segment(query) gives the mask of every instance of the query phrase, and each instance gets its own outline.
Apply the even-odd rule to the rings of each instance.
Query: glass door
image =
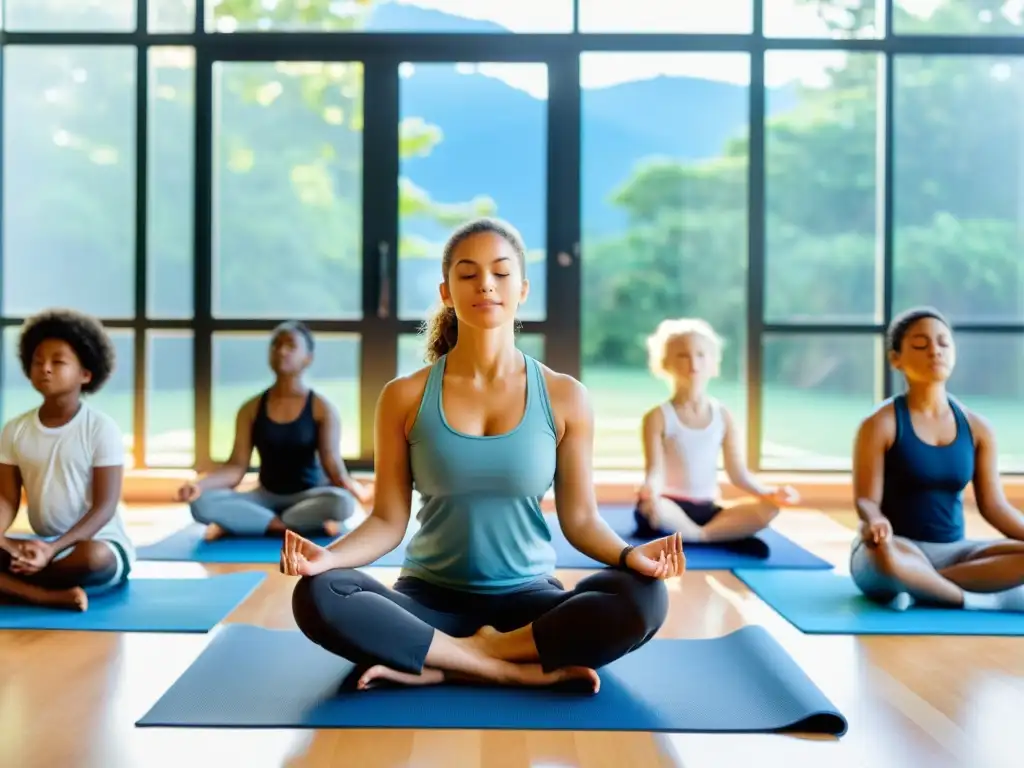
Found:
[[[441,60],[403,48],[400,58],[376,49],[357,58],[284,46],[272,50],[239,48],[232,57],[200,62],[196,103],[212,105],[199,119],[200,136],[210,136],[197,153],[197,257],[196,284],[197,458],[199,465],[228,458],[238,407],[270,384],[266,350],[272,329],[286,319],[304,320],[316,337],[315,359],[309,374],[311,385],[332,401],[342,417],[342,454],[351,467],[372,467],[374,408],[381,389],[390,379],[425,364],[418,328],[438,302],[441,248],[450,230],[472,217],[491,214],[508,220],[522,232],[530,253],[527,268],[532,293],[521,311],[520,348],[563,371],[578,372],[573,290],[578,219],[564,207],[578,192],[558,188],[575,175],[572,147],[578,135],[552,112],[549,96],[561,62],[512,60],[471,63]],[[562,228],[551,225],[551,200],[558,199]],[[578,77],[557,78],[575,87]]]
[[[520,307],[519,347],[529,354],[570,374],[578,372],[578,312],[574,312],[577,274],[578,233],[573,227],[578,194],[571,181],[578,177],[578,111],[571,108],[579,99],[553,98],[553,89],[577,86],[573,59],[457,61],[409,59],[393,63],[397,72],[397,206],[394,310],[397,316],[396,374],[408,374],[424,364],[424,348],[419,326],[438,305],[442,246],[453,227],[478,216],[494,216],[508,221],[521,232],[528,252],[526,269],[531,288],[527,302]]]

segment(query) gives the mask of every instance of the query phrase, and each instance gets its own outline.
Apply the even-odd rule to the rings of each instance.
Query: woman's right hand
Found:
[[[870,548],[878,545],[888,539],[893,535],[892,527],[890,522],[886,517],[882,517],[867,523],[862,524],[861,529],[861,537]]]
[[[286,531],[280,559],[280,567],[283,574],[291,576],[314,576],[332,569],[333,565],[330,550],[320,546],[300,536],[292,531]]]
[[[188,503],[195,501],[201,494],[201,488],[196,483],[189,481],[180,486],[176,493],[176,501]]]

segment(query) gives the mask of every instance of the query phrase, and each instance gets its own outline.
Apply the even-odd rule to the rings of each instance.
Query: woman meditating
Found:
[[[916,602],[937,606],[987,610],[1024,611],[1024,516],[1006,501],[998,475],[996,437],[988,422],[949,396],[945,384],[954,370],[956,351],[950,327],[941,314],[932,308],[915,308],[892,320],[888,336],[888,353],[892,366],[904,375],[907,392],[887,400],[859,426],[854,456],[855,504],[861,521],[860,536],[853,542],[850,567],[853,580],[867,597],[901,610]],[[966,539],[962,495],[971,481],[981,516],[1007,538],[994,540]]]
[[[306,385],[302,377],[313,360],[314,340],[306,325],[292,321],[281,324],[272,335],[269,363],[276,379],[270,388],[245,403],[237,413],[234,446],[230,460],[196,482],[185,483],[177,492],[177,500],[189,502],[193,519],[207,526],[204,538],[211,541],[227,534],[241,536],[282,535],[287,528],[311,535],[339,535],[342,523],[354,514],[357,501],[368,505],[372,498],[363,485],[350,476],[340,454],[340,419],[333,405]],[[244,492],[235,491],[249,469],[253,447],[260,459],[258,488]]]
[[[750,474],[743,457],[743,443],[731,412],[719,401],[708,394],[708,383],[718,375],[722,353],[722,341],[706,321],[685,318],[662,321],[647,342],[651,372],[668,380],[673,395],[647,412],[641,421],[646,474],[634,513],[638,537],[652,538],[678,531],[684,542],[728,542],[747,538],[770,525],[782,507],[798,503],[798,493],[790,486],[775,487],[762,485]],[[723,455],[725,470],[733,485],[752,496],[730,503],[721,501],[718,478],[718,458]]]
[[[596,670],[649,642],[665,620],[668,600],[663,580],[684,571],[681,540],[676,534],[635,548],[626,545],[598,515],[592,479],[593,421],[586,391],[575,379],[551,371],[515,348],[514,329],[517,308],[528,296],[523,242],[509,225],[484,218],[462,226],[444,248],[440,293],[444,305],[429,327],[427,368],[388,383],[380,394],[375,421],[376,500],[372,515],[350,533],[324,549],[289,531],[281,555],[282,572],[301,577],[292,597],[297,626],[316,644],[357,664],[361,690],[383,680],[403,684],[429,684],[455,679],[542,686],[571,680],[596,693],[600,684]],[[540,501],[553,482],[560,526],[574,547],[609,566],[567,591],[554,576],[555,557]],[[359,570],[399,545],[408,527],[413,487],[423,496],[419,529],[409,543],[402,573],[392,589]]]

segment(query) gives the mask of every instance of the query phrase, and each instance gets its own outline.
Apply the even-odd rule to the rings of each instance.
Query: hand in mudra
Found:
[[[685,556],[683,552],[681,536],[678,532],[666,537],[653,540],[635,548],[627,555],[626,565],[633,570],[641,574],[658,579],[666,579],[681,575],[685,570]]]
[[[330,551],[302,537],[290,530],[286,530],[282,549],[280,563],[281,572],[286,575],[293,576],[315,576],[332,568]]]

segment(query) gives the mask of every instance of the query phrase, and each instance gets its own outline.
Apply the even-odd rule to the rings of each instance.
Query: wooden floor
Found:
[[[816,637],[801,635],[727,572],[693,572],[669,583],[672,607],[659,638],[703,638],[719,636],[751,623],[766,626],[849,720],[849,733],[841,739],[779,735],[672,735],[552,732],[339,730],[301,731],[136,729],[133,724],[187,668],[209,642],[210,636],[0,631],[0,766],[7,768],[133,768],[168,765],[252,768],[323,766],[449,768],[598,768],[743,766],[804,766],[885,768],[967,766],[978,768],[1024,766],[1018,729],[1024,716],[1024,638]],[[854,520],[848,515],[795,510],[780,517],[779,529],[844,570]],[[289,609],[292,581],[267,566],[268,580],[225,621],[251,623],[273,628],[294,628]],[[186,520],[183,508],[142,508],[129,512],[130,528],[140,543],[154,540]],[[252,566],[138,563],[137,574],[166,576],[223,573]],[[371,569],[380,579],[394,580],[397,569]],[[571,571],[559,573],[568,587],[585,573]],[[974,536],[987,530],[976,517],[968,530]],[[688,680],[666,680],[666,685],[687,686]]]

